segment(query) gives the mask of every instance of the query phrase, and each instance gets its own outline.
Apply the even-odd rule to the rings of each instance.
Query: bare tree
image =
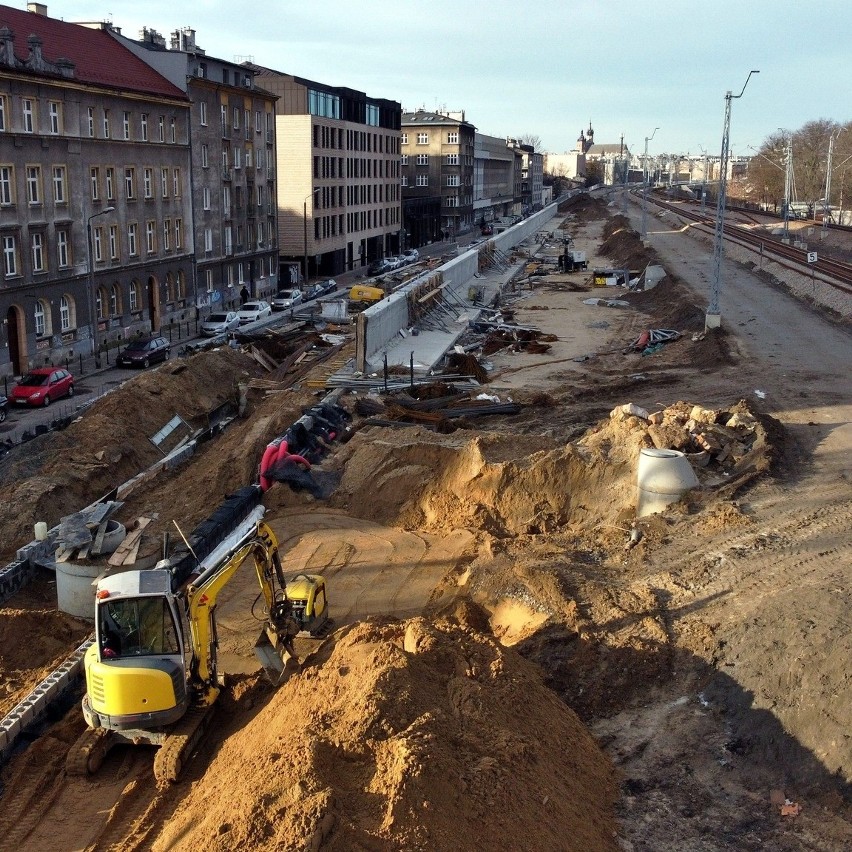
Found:
[[[532,146],[535,151],[541,151],[541,147],[542,145],[540,136],[533,134],[523,134],[518,137],[519,141],[523,144]]]

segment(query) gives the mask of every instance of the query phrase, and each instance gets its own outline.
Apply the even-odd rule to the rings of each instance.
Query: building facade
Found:
[[[403,239],[399,174],[401,108],[398,102],[370,97],[356,90],[326,85],[246,62],[245,67],[255,72],[259,84],[278,97],[276,102],[278,239],[282,275],[290,283],[319,276],[331,276],[362,267],[374,259],[399,251]]]
[[[242,65],[208,56],[196,43],[195,31],[187,27],[172,33],[169,43],[155,30],[145,28],[137,41],[126,38],[113,26],[109,32],[127,48],[184,92],[191,99],[190,124],[191,183],[195,256],[195,270],[192,291],[197,309],[203,314],[209,310],[238,306],[243,285],[254,298],[270,297],[278,288],[278,246],[275,143],[275,96],[257,86],[254,71]]]
[[[474,163],[476,128],[465,120],[464,112],[444,114],[420,110],[402,115],[401,154],[401,177],[403,197],[412,210],[434,211],[438,206],[438,230],[429,237],[434,240],[444,238],[452,239],[472,229],[476,221],[474,203]],[[422,224],[413,221],[405,229],[424,237]],[[435,219],[433,212],[428,221]]]
[[[187,95],[115,42],[103,29],[79,26],[48,18],[44,7],[33,3],[27,12],[0,6],[0,249],[3,259],[0,287],[0,375],[17,375],[34,366],[72,361],[107,343],[118,343],[133,334],[188,319],[193,311],[191,292],[193,245],[190,192],[189,109]]]

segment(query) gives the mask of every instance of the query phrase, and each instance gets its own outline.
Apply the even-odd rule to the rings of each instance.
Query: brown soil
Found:
[[[850,836],[848,715],[848,605],[841,565],[850,552],[846,421],[820,420],[822,409],[835,418],[844,399],[829,381],[812,400],[774,408],[747,393],[767,367],[752,365],[739,337],[729,331],[705,336],[698,298],[672,273],[652,292],[623,294],[632,308],[585,310],[579,288],[538,284],[516,305],[520,320],[556,337],[549,353],[495,352],[487,391],[522,403],[521,414],[471,419],[448,435],[413,426],[356,428],[318,469],[339,484],[328,502],[277,485],[266,495],[267,519],[280,539],[286,572],[321,571],[327,576],[337,632],[307,659],[303,672],[275,692],[258,678],[251,651],[257,627],[247,614],[256,592],[250,577],[234,582],[220,602],[220,638],[227,671],[240,672],[222,696],[214,729],[180,783],[165,791],[154,788],[148,749],[117,749],[94,780],[63,777],[61,758],[82,727],[76,707],[5,768],[0,833],[16,849],[596,849],[842,849]],[[32,442],[0,466],[4,488],[13,489],[16,511],[0,509],[4,540],[19,545],[37,520],[57,521],[160,457],[146,439],[177,411],[194,424],[261,370],[248,356],[222,350],[141,375],[98,403],[67,431]],[[161,474],[129,495],[118,519],[157,514],[147,540],[154,548],[173,521],[189,529],[234,488],[253,480],[262,448],[316,399],[308,389],[248,391],[244,414],[184,466]],[[712,408],[717,424],[735,413],[754,424],[738,457],[699,468],[700,488],[662,514],[635,519],[635,467],[641,448],[664,445],[697,451],[687,425],[694,404]],[[20,693],[84,637],[87,625],[57,614],[49,603],[54,589],[46,576],[0,613],[0,674]],[[585,199],[570,203],[565,224],[593,264],[645,265],[651,258],[618,216],[606,221],[604,203]],[[624,350],[646,328],[676,328],[684,336],[649,357]],[[660,413],[660,424],[609,412],[628,401]],[[778,794],[805,802],[802,817],[781,817]]]

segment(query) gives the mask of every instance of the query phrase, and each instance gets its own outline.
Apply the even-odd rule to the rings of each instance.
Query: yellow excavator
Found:
[[[85,654],[84,663],[87,692],[81,704],[88,729],[67,754],[66,768],[69,774],[83,775],[96,772],[110,748],[119,743],[157,745],[153,771],[158,782],[175,781],[211,722],[212,711],[222,686],[217,670],[216,602],[219,594],[247,560],[252,559],[263,600],[264,627],[254,647],[270,680],[278,686],[300,667],[291,641],[296,634],[323,635],[330,628],[325,580],[319,575],[300,574],[289,583],[285,582],[275,534],[261,519],[260,491],[251,487],[229,498],[231,505],[222,507],[189,537],[180,553],[149,570],[132,570],[99,580],[95,597],[95,640]]]

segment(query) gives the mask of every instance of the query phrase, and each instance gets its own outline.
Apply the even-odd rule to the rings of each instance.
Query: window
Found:
[[[69,247],[69,235],[67,230],[59,230],[56,232],[57,242],[57,260],[59,268],[66,268],[70,266]]]
[[[444,199],[446,207],[459,207],[459,201],[458,196],[448,196]]]
[[[424,166],[428,165],[429,159],[428,155],[424,154],[418,154],[416,157],[416,165],[420,166]]]
[[[262,132],[261,112],[256,110],[255,115],[255,130],[258,134]]]
[[[429,140],[429,133],[422,132],[417,134],[417,144],[428,144]]]
[[[249,110],[245,108],[244,113],[244,128],[246,137],[249,137],[251,127],[250,123],[250,119],[251,115]]]
[[[143,177],[144,197],[147,199],[153,197],[153,169],[149,168],[145,168],[143,172]]]
[[[231,255],[233,252],[233,243],[232,230],[231,226],[226,226],[224,229],[224,253],[227,255]]]
[[[148,132],[148,113],[141,113],[141,141],[148,141],[149,137]]]
[[[110,225],[108,230],[109,238],[109,246],[110,258],[114,261],[119,259],[119,252],[118,229],[118,225]]]
[[[94,137],[94,108],[90,106],[87,110],[87,117],[88,133],[89,137]]]
[[[46,332],[45,315],[44,305],[41,300],[36,300],[34,306],[34,316],[36,336],[39,337],[44,337]]]
[[[163,228],[162,232],[163,246],[164,251],[170,251],[171,233],[171,220],[166,218],[163,222]]]
[[[209,153],[208,146],[204,143],[201,147],[201,164],[203,168],[209,168]]]
[[[39,166],[27,166],[26,171],[27,197],[29,204],[34,205],[41,203],[41,171]]]
[[[234,169],[236,170],[241,169],[242,165],[242,159],[241,155],[242,149],[239,147],[235,147],[233,151],[234,161]]]
[[[176,143],[176,120],[173,116],[170,120],[170,143]]]
[[[212,270],[207,269],[205,273],[206,289],[208,293],[213,293],[213,274]]]
[[[137,256],[137,223],[130,223],[127,228],[128,248],[128,254],[131,256]]]
[[[148,255],[156,252],[156,223],[152,220],[146,221],[146,247]]]
[[[207,103],[202,100],[199,104],[199,113],[200,117],[199,120],[201,126],[207,126]]]
[[[459,134],[456,130],[456,132],[448,132],[447,137],[447,144],[459,144]]]
[[[111,288],[110,293],[110,316],[117,316],[121,314],[122,310],[120,287],[118,283],[114,283]]]
[[[455,166],[459,166],[459,155],[455,153],[446,155],[446,165]]]
[[[102,288],[98,287],[95,294],[95,315],[98,320],[105,318],[104,309],[104,297]]]
[[[181,196],[181,174],[179,168],[173,168],[173,194],[176,198]]]
[[[169,178],[169,169],[164,167],[161,171],[161,193],[163,198],[168,198]]]
[[[245,164],[247,169],[252,167],[253,163],[253,150],[250,145],[245,148]]]
[[[231,193],[230,186],[224,184],[223,189],[223,195],[222,199],[223,207],[223,212],[222,210],[224,216],[230,216],[231,210]]]
[[[6,115],[7,111],[6,106],[6,99],[5,95],[0,95],[0,132],[5,132],[7,128],[6,127]]]
[[[60,300],[60,327],[62,332],[65,332],[71,329],[71,303],[68,296],[63,295]]]
[[[448,175],[446,181],[446,185],[450,187],[456,187],[460,186],[460,176],[456,175]]]
[[[135,170],[132,166],[125,168],[125,183],[126,197],[129,201],[135,198]]]
[[[401,184],[404,188],[408,186],[408,179],[407,175],[403,175],[401,178]]]
[[[60,134],[62,130],[62,117],[61,106],[60,102],[50,101],[48,107],[50,130],[51,134]]]
[[[233,129],[238,130],[240,126],[240,111],[238,107],[234,107],[232,111],[233,117]]]
[[[133,280],[131,283],[129,289],[129,303],[130,311],[135,313],[139,308],[139,297],[140,287],[137,281]]]
[[[340,97],[330,93],[309,89],[308,94],[308,108],[309,114],[324,117],[336,119],[340,119]]]
[[[127,111],[123,111],[123,120],[122,127],[123,139],[128,140],[130,139],[130,113]]]
[[[421,187],[428,186],[428,175],[416,175],[416,186]]]
[[[204,211],[209,211],[211,203],[211,193],[209,187],[204,187],[202,191],[203,207]]]
[[[17,258],[17,244],[15,235],[4,235],[2,238],[3,260],[4,275],[8,278],[16,276],[18,267]]]
[[[406,132],[402,132],[400,138],[400,143],[404,145],[408,144],[408,135]]]
[[[175,220],[175,226],[174,230],[175,236],[175,248],[179,250],[182,246],[182,219],[179,218]]]
[[[55,204],[65,204],[68,197],[65,187],[65,166],[53,166],[53,200]]]
[[[402,156],[401,154],[401,165],[403,166],[407,166],[408,164],[408,156],[407,154],[403,154]]]
[[[159,116],[158,121],[158,142],[165,142],[165,116]]]
[[[110,111],[107,109],[103,109],[103,119],[102,123],[103,131],[103,138],[110,138]]]
[[[115,171],[113,167],[107,167],[105,170],[105,180],[106,196],[107,200],[114,200]]]
[[[23,131],[26,133],[34,133],[34,112],[33,101],[25,97],[22,101],[22,105]]]
[[[206,252],[212,252],[213,248],[212,229],[206,228],[204,232],[204,247]]]
[[[91,197],[93,201],[99,200],[99,167],[91,167],[90,170]]]
[[[96,262],[101,262],[103,259],[102,243],[103,235],[103,226],[98,226],[93,229],[92,238],[93,236],[93,248],[94,258]]]
[[[220,119],[222,131],[222,136],[227,136],[227,108],[223,103],[220,107]]]
[[[41,272],[45,271],[44,263],[43,240],[43,235],[40,233],[33,233],[31,236],[31,243],[32,265],[33,272]]]
[[[5,165],[0,167],[0,205],[10,205],[14,202],[13,188],[14,184],[13,175],[13,167]]]

